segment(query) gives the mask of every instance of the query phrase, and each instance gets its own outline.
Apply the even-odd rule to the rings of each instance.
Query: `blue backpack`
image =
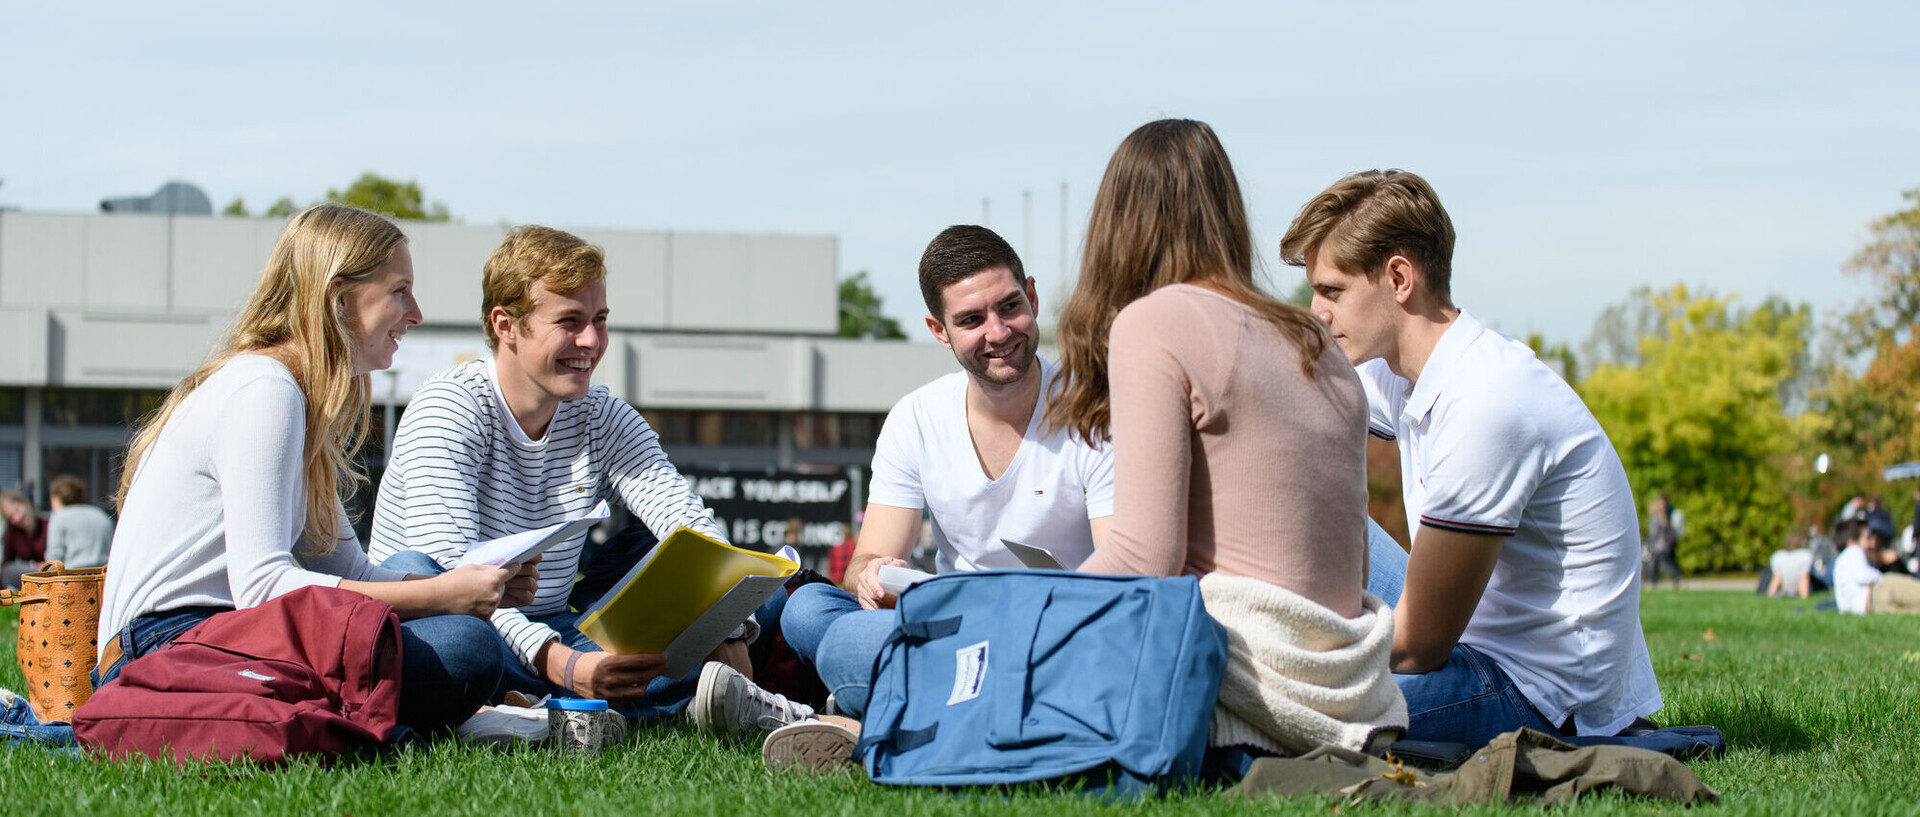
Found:
[[[1197,579],[1083,575],[1060,571],[1012,570],[949,574],[925,581],[900,594],[899,625],[877,658],[873,688],[856,751],[874,782],[899,785],[954,786],[1061,780],[1122,794],[1139,793],[1198,778],[1227,654],[1226,632],[1205,611]]]

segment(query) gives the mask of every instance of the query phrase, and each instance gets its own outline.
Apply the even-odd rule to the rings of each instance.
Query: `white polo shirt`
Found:
[[[1070,570],[1094,552],[1089,520],[1113,514],[1113,471],[1110,445],[1088,446],[1063,429],[1047,433],[1043,419],[1045,399],[1057,369],[1043,357],[1035,359],[1042,368],[1042,383],[1033,416],[1015,456],[997,480],[986,478],[967,425],[965,398],[969,375],[963,372],[946,375],[910,393],[890,411],[877,441],[869,500],[882,505],[930,511],[939,572],[1023,566],[1000,542],[1003,538],[1049,549]]]
[[[1612,734],[1663,706],[1638,617],[1640,541],[1633,495],[1617,453],[1581,399],[1524,344],[1494,332],[1463,311],[1440,339],[1414,385],[1392,373],[1382,359],[1358,367],[1370,401],[1369,432],[1398,443],[1408,524],[1505,538],[1495,569],[1460,641],[1492,656],[1546,719],[1558,725],[1571,716],[1580,734]],[[1418,548],[1418,528],[1409,531]]]

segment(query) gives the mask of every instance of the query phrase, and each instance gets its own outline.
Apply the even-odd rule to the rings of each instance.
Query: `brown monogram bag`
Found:
[[[98,621],[104,586],[105,567],[68,570],[58,561],[45,563],[40,571],[24,574],[19,591],[0,589],[0,605],[21,605],[16,652],[28,688],[28,699],[41,722],[68,722],[74,708],[87,701],[93,691],[89,674],[96,662]]]

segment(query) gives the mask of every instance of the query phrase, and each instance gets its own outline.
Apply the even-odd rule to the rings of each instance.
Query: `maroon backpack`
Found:
[[[271,765],[297,755],[334,753],[383,741],[397,723],[402,665],[399,620],[389,605],[349,590],[305,586],[254,608],[216,614],[157,651],[124,664],[117,680],[102,687],[72,716],[75,735],[88,750],[109,757],[144,755],[184,761],[249,759]]]

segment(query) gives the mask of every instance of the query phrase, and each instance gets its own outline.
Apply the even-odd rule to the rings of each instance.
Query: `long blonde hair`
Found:
[[[1163,286],[1182,282],[1206,286],[1252,308],[1300,347],[1303,373],[1310,377],[1329,340],[1319,322],[1306,311],[1262,292],[1253,277],[1252,241],[1241,192],[1227,155],[1213,130],[1203,122],[1171,119],[1147,123],[1128,135],[1111,158],[1093,204],[1079,281],[1060,315],[1057,333],[1063,376],[1054,379],[1046,416],[1051,428],[1065,428],[1089,443],[1109,437],[1111,414],[1108,380],[1108,338],[1114,317],[1123,307]]]
[[[368,377],[353,374],[352,339],[332,282],[361,280],[386,263],[407,238],[394,223],[376,214],[348,206],[330,203],[313,206],[293,216],[275,244],[260,282],[230,332],[209,361],[179,383],[136,434],[125,461],[116,502],[123,507],[142,458],[181,403],[210,376],[240,354],[269,353],[287,365],[305,398],[305,433],[303,463],[307,517],[301,535],[309,554],[331,554],[339,539],[339,519],[333,504],[367,479],[352,459],[366,439],[369,426]]]

